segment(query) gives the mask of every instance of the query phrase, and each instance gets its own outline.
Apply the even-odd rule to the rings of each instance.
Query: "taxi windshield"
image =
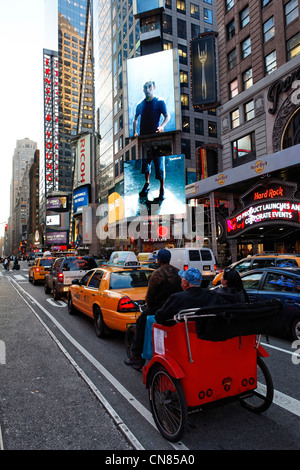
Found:
[[[140,287],[147,287],[149,278],[152,272],[153,271],[147,270],[135,270],[133,271],[122,271],[111,273],[110,278],[110,284],[109,288],[114,290],[117,289],[131,288]]]

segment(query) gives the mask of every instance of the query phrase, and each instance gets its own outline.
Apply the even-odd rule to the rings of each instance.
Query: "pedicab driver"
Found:
[[[160,324],[171,325],[170,321],[166,322],[174,317],[173,316],[182,310],[192,308],[198,308],[206,306],[212,306],[216,304],[227,304],[228,302],[214,291],[201,287],[202,276],[200,271],[195,268],[189,268],[185,271],[182,270],[177,273],[181,278],[181,286],[183,291],[172,294],[161,308],[156,312],[155,317],[156,322]]]
[[[170,295],[181,290],[181,280],[178,274],[179,270],[170,264],[171,256],[171,252],[166,249],[160,249],[156,256],[159,267],[150,275],[146,297],[146,302],[147,306],[138,318],[136,322],[136,327],[132,343],[131,351],[132,355],[131,358],[124,361],[126,365],[131,366],[138,370],[144,365],[145,361],[142,357],[147,316],[152,315],[164,304]]]

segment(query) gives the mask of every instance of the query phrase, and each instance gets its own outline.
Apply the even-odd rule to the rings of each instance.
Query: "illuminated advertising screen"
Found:
[[[52,196],[54,197],[49,197],[47,198],[46,209],[49,210],[57,210],[61,209],[63,210],[67,210],[67,196],[56,196],[58,197]]]
[[[190,47],[191,65],[192,71],[191,75],[192,87],[192,103],[194,107],[198,107],[202,109],[213,109],[217,104],[217,92],[216,69],[215,37],[215,33],[211,32],[212,33],[206,33],[190,42]]]
[[[157,11],[164,8],[164,0],[133,0],[133,14],[136,16],[150,11],[153,12]]]
[[[88,187],[82,187],[74,190],[73,195],[73,210],[75,215],[78,212],[82,212],[82,208],[88,206],[89,202],[88,189]]]
[[[270,225],[274,224],[300,226],[300,200],[294,199],[294,187],[283,182],[273,183],[268,186],[257,185],[254,189],[252,189],[241,198],[242,202],[246,203],[244,208],[227,219],[227,238],[233,238],[251,229],[262,226],[266,224]]]
[[[91,184],[91,173],[90,169],[91,153],[91,136],[92,135],[88,134],[80,137],[77,143],[76,154],[76,173],[75,171],[76,179],[76,188],[82,185]]]
[[[162,156],[139,160],[135,160],[124,162],[124,209],[125,217],[136,217],[147,212],[151,215],[184,214],[186,210],[185,191],[185,164],[184,155],[173,155],[171,156]],[[149,184],[146,183],[149,177]]]
[[[146,55],[127,60],[126,65],[126,83],[124,96],[125,118],[125,126],[127,137],[147,136],[181,129],[181,118],[180,95],[178,64],[178,50],[174,49]]]
[[[125,215],[124,214],[124,181],[121,181],[114,186],[114,188],[109,191],[108,200],[108,223],[113,223],[123,219]]]
[[[46,233],[46,243],[47,245],[60,244],[66,244],[67,242],[67,233],[66,231],[64,232],[53,231],[51,232]]]
[[[51,215],[46,215],[46,225],[49,226],[60,226],[60,214],[55,214]]]

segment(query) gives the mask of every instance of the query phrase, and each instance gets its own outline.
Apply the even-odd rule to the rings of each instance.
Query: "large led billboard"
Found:
[[[211,109],[217,106],[218,102],[217,93],[216,64],[215,35],[213,31],[208,33],[204,33],[190,42],[190,49],[191,67],[192,71],[191,75],[192,93],[192,105],[201,109]]]
[[[127,60],[126,65],[126,86],[124,87],[125,129],[128,137],[146,136],[173,131],[181,129],[180,83],[179,85],[178,49],[172,49],[142,56]]]
[[[135,160],[124,162],[124,214],[126,218],[131,217],[136,217],[146,212],[150,215],[184,214],[186,210],[185,191],[185,164],[184,155],[174,155],[170,156],[158,156],[146,159]]]

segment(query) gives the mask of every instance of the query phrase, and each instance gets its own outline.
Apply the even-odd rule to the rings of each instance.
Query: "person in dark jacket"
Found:
[[[173,322],[170,322],[174,315],[182,310],[192,308],[199,308],[209,306],[224,304],[229,303],[214,291],[206,288],[201,288],[202,275],[198,269],[194,268],[190,268],[185,271],[179,271],[179,275],[181,278],[181,285],[183,292],[172,294],[162,307],[155,313],[155,319],[157,323],[171,326]]]
[[[131,358],[125,359],[124,363],[138,370],[144,365],[145,361],[142,356],[147,316],[154,315],[159,308],[163,305],[170,295],[181,290],[181,280],[178,274],[178,269],[170,265],[171,254],[169,250],[165,249],[160,249],[157,254],[157,262],[159,266],[150,276],[146,297],[146,307],[136,321],[136,326],[131,349]]]
[[[221,296],[225,299],[230,303],[249,303],[248,295],[243,287],[243,283],[239,274],[234,268],[225,268],[222,277],[221,282],[221,286],[214,290],[216,293]]]

